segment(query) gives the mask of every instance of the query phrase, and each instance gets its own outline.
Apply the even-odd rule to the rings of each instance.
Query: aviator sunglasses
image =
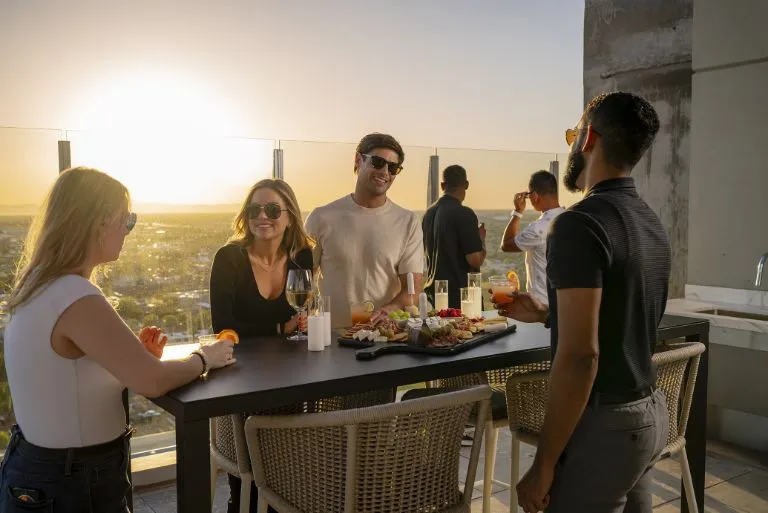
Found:
[[[578,135],[583,128],[572,128],[565,130],[565,138],[567,145],[571,146],[576,139]],[[592,132],[598,135],[601,135],[595,130],[592,126]]]
[[[393,176],[397,176],[401,172],[403,168],[400,164],[394,162],[390,162],[380,156],[368,154],[360,154],[364,157],[369,159],[373,167],[378,170],[382,168],[386,165],[390,174]]]
[[[250,219],[254,219],[258,217],[263,209],[267,218],[273,220],[278,219],[283,211],[287,211],[287,209],[282,209],[278,203],[271,202],[264,205],[253,203],[247,207],[247,214]]]

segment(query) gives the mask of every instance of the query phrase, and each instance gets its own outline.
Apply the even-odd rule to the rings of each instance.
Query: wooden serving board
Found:
[[[385,354],[402,353],[427,354],[431,355],[446,356],[454,355],[492,341],[509,334],[516,332],[516,325],[512,324],[503,330],[490,333],[481,333],[466,341],[450,347],[426,347],[403,343],[362,341],[343,337],[338,339],[339,346],[356,348],[356,358],[360,360],[370,360]]]

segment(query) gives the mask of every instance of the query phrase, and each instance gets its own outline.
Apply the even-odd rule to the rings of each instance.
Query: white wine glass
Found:
[[[307,310],[312,298],[313,292],[312,272],[310,270],[298,269],[289,269],[286,284],[286,298],[289,304],[300,314]],[[299,323],[298,331],[295,335],[288,337],[288,340],[297,341],[303,341],[307,340],[307,336],[302,333],[301,323]]]

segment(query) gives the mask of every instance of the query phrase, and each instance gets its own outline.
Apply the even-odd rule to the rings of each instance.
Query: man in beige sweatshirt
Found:
[[[407,275],[413,272],[416,295],[421,292],[424,263],[423,237],[420,220],[416,214],[393,203],[386,195],[402,168],[404,153],[399,143],[390,135],[371,133],[362,138],[356,149],[354,169],[357,179],[354,192],[312,211],[306,221],[306,229],[316,242],[314,262],[321,269],[320,289],[322,294],[331,296],[332,323],[335,328],[351,325],[350,305],[370,300],[374,305],[376,317],[419,301],[408,296]]]

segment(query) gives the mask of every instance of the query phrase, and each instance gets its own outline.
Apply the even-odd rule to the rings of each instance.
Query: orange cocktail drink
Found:
[[[350,305],[351,321],[353,325],[360,324],[365,324],[369,322],[374,311],[374,304],[370,301],[366,301],[361,303],[355,303]]]
[[[505,276],[492,276],[489,280],[493,303],[497,305],[503,305],[511,303],[515,300],[511,295],[519,290],[519,282],[516,274],[513,270]]]

